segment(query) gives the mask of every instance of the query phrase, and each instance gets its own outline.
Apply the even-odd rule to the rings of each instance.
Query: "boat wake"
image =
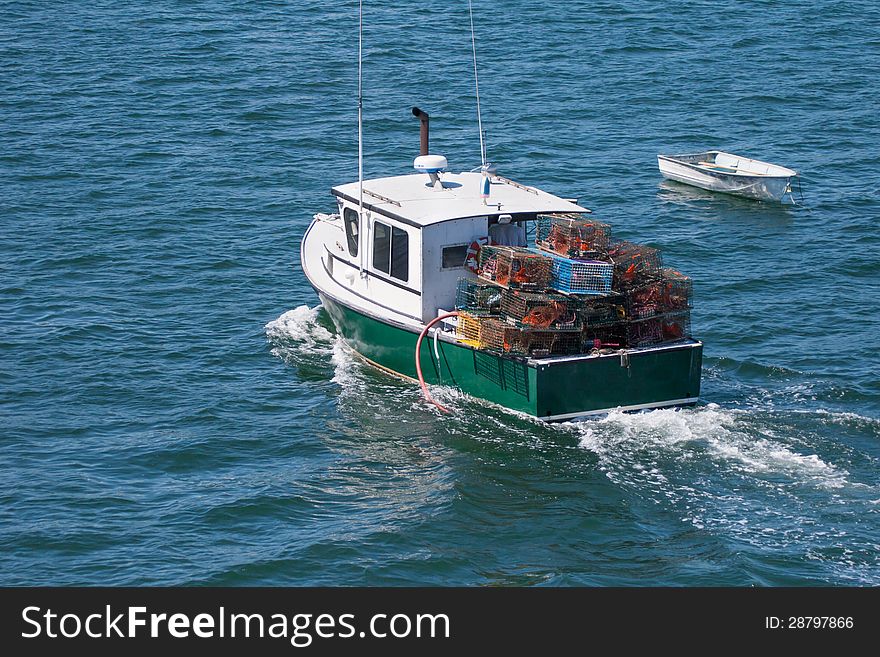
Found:
[[[325,323],[320,307],[298,306],[265,325],[272,354],[299,369],[301,376],[309,371],[336,387],[347,422],[362,427],[365,435],[396,436],[402,446],[417,436],[431,435],[495,445],[511,455],[524,448],[558,465],[574,453],[591,455],[593,468],[628,497],[634,513],[640,517],[639,509],[650,509],[645,518],[655,518],[657,510],[682,526],[714,538],[732,554],[743,554],[749,562],[745,569],[760,582],[780,581],[774,561],[798,553],[825,573],[816,581],[879,584],[876,540],[862,519],[880,512],[880,487],[866,474],[880,466],[869,454],[826,436],[828,425],[860,437],[880,434],[880,420],[815,408],[784,409],[768,400],[743,397],[745,405],[734,409],[713,404],[689,409],[663,409],[633,414],[615,411],[596,419],[549,425],[522,414],[482,402],[445,385],[432,386],[432,393],[454,412],[449,416],[424,403],[416,385],[372,371]],[[390,408],[398,409],[391,421],[387,412]]]
[[[576,431],[580,447],[596,455],[598,468],[612,482],[641,501],[664,508],[698,530],[719,536],[736,549],[756,548],[760,554],[800,552],[832,569],[841,582],[878,583],[876,547],[869,532],[854,531],[863,515],[876,513],[880,486],[854,481],[843,452],[824,458],[817,451],[833,452],[836,447],[824,445],[812,432],[791,432],[777,417],[749,410],[727,409],[711,404],[697,409],[659,410],[639,414],[611,413],[602,419],[568,424]],[[823,410],[810,419],[820,422],[829,418]]]
[[[815,454],[802,454],[783,444],[773,430],[750,421],[750,412],[723,409],[713,403],[699,409],[662,409],[646,413],[632,414],[613,412],[601,419],[577,424],[581,432],[580,445],[598,455],[601,463],[613,469],[620,465],[622,455],[628,460],[647,456],[656,463],[666,457],[691,461],[698,457],[704,462],[746,475],[759,476],[784,474],[793,481],[830,489],[845,486],[848,472],[827,463]]]

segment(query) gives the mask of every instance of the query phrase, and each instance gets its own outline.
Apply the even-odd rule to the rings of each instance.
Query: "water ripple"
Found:
[[[474,4],[487,151],[502,173],[585,203],[613,226],[616,235],[660,247],[668,263],[695,277],[694,331],[706,342],[702,407],[549,426],[442,388],[436,392],[456,413],[447,418],[421,403],[418,388],[370,369],[337,336],[298,267],[298,244],[312,214],[334,208],[328,186],[356,178],[356,4],[303,0],[269,3],[211,0],[186,7],[118,2],[5,4],[0,39],[3,210],[0,245],[2,483],[0,490],[1,584],[347,584],[682,585],[877,584],[880,435],[877,301],[880,122],[875,91],[880,65],[877,3],[815,0],[806,5],[635,0],[604,2]],[[365,62],[365,175],[408,173],[419,141],[409,107],[419,104],[432,114],[432,146],[460,170],[479,163],[466,6],[367,2]],[[803,171],[803,205],[783,207],[718,196],[660,180],[655,155],[709,147],[749,153]]]

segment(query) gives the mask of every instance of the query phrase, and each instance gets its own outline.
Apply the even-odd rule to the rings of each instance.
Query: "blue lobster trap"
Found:
[[[593,295],[611,293],[614,270],[613,264],[597,261],[577,261],[548,253],[543,254],[551,259],[551,278],[550,287],[560,292],[571,294],[582,294]]]

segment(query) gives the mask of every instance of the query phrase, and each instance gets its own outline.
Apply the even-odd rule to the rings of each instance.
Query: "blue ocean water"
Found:
[[[329,186],[356,179],[357,3],[350,1],[89,2],[0,2],[0,273],[0,584],[637,585],[880,585],[880,320],[880,100],[880,7],[869,1],[747,2],[474,2],[488,156],[506,176],[581,200],[622,237],[662,248],[665,261],[695,278],[694,334],[705,341],[702,406],[549,426],[443,391],[456,414],[443,417],[421,403],[418,388],[365,367],[339,341],[298,266],[298,243],[313,213],[335,209]],[[418,125],[408,111],[415,104],[432,114],[432,147],[460,170],[479,164],[467,4],[367,1],[365,9],[365,164],[367,176],[407,173],[418,148]],[[706,149],[738,151],[803,171],[803,205],[782,207],[714,195],[660,180],[655,154]]]

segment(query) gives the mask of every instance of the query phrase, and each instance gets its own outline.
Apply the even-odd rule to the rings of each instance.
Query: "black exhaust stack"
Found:
[[[429,115],[417,107],[412,107],[412,114],[420,120],[420,155],[429,155]]]

